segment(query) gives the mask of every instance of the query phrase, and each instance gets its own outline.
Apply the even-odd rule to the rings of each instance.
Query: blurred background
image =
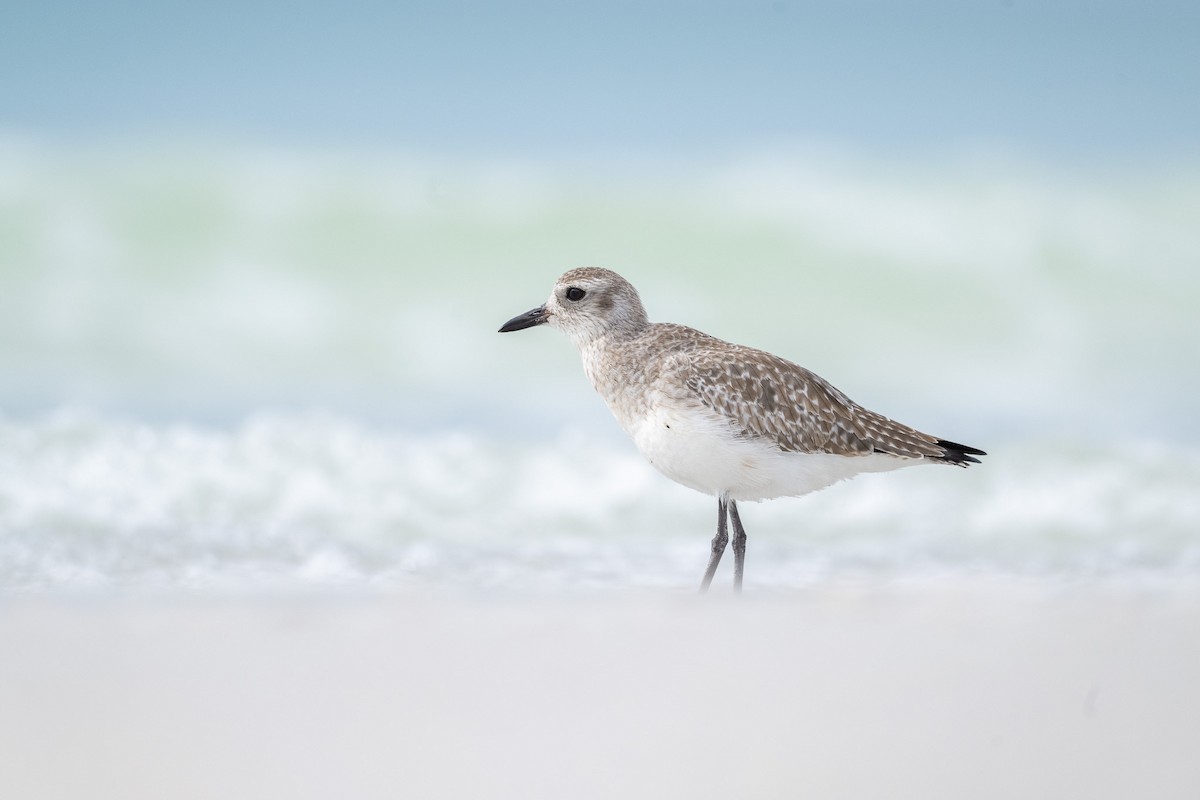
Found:
[[[0,48],[0,588],[24,590],[103,586],[692,586],[705,559],[711,503],[657,476],[639,460],[583,377],[573,347],[548,329],[499,337],[501,322],[542,302],[560,272],[581,264],[615,268],[638,286],[651,315],[782,354],[817,371],[864,405],[994,455],[971,472],[916,470],[752,509],[746,520],[762,554],[750,574],[764,585],[793,586],[858,571],[877,577],[992,571],[1021,574],[1193,576],[1200,567],[1197,437],[1200,270],[1200,6],[1183,2],[344,3],[88,3],[47,1],[8,9]]]

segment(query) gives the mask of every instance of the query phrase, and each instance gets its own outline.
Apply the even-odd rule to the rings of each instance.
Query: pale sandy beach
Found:
[[[278,597],[8,597],[0,607],[0,754],[0,796],[7,798],[731,798],[1193,798],[1200,795],[1200,592],[1179,587],[982,581],[900,586],[836,582],[803,591],[700,598],[684,592],[605,593],[584,597],[321,595]]]

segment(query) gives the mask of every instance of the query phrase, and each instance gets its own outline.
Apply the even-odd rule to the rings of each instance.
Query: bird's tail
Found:
[[[973,456],[988,455],[985,451],[972,447],[942,439],[938,439],[935,443],[943,449],[943,454],[933,459],[964,467],[971,463],[981,463],[979,459]]]

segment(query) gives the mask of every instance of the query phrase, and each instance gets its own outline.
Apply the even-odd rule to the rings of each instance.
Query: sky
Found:
[[[1200,147],[1200,46],[1200,4],[1184,2],[1031,2],[1027,0],[876,2],[457,3],[73,2],[27,0],[6,10],[0,41],[0,134],[92,141],[152,139],[372,147],[469,155],[722,153],[802,142],[833,143],[891,155],[991,146],[1056,158],[1167,160],[1194,156]]]

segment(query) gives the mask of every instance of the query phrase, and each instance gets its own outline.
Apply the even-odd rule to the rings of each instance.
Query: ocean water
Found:
[[[62,412],[0,426],[3,532],[0,542],[0,581],[8,589],[144,587],[201,589],[300,588],[587,590],[607,587],[692,588],[703,569],[715,515],[712,500],[665,481],[630,448],[571,431],[534,444],[452,431],[413,435],[326,416],[254,416],[225,431],[180,424],[156,425]],[[964,471],[938,465],[861,478],[808,497],[744,505],[743,517],[751,538],[748,572],[752,586],[786,589],[848,579],[885,582],[970,577],[1194,581],[1200,573],[1200,456],[1185,448],[1149,443],[1080,447],[1057,441],[996,447],[987,466]]]
[[[925,430],[990,451],[984,464],[967,470],[925,467],[858,479],[809,497],[746,506],[749,587],[789,589],[836,581],[898,582],[1004,576],[1026,579],[1194,582],[1200,575],[1200,426],[1194,412],[1199,389],[1200,171],[1188,163],[1167,168],[1067,168],[981,151],[914,163],[822,148],[756,152],[715,162],[440,159],[415,154],[198,148],[79,148],[11,138],[0,145],[0,590],[15,592],[137,588],[576,591],[630,588],[693,590],[705,562],[716,504],[659,476],[639,458],[585,382],[572,347],[549,329],[499,337],[501,322],[540,303],[561,270],[588,263],[617,268],[638,286],[653,319],[678,321],[803,362],[867,405]]]

